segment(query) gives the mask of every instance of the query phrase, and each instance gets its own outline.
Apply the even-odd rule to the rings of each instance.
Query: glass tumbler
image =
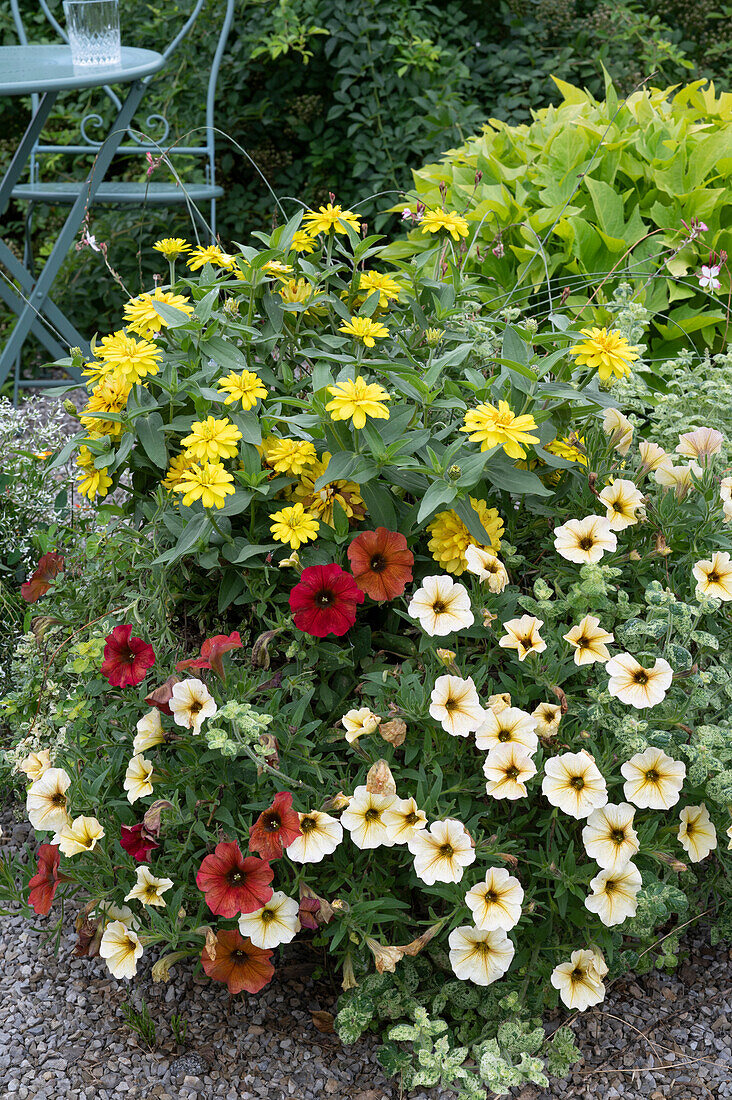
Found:
[[[120,65],[121,61],[121,47],[118,0],[65,0],[63,5],[66,18],[67,31],[72,54],[72,62],[75,67],[104,66]]]

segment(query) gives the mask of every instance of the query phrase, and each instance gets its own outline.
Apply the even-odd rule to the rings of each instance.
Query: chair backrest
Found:
[[[235,0],[226,0],[225,11],[211,65],[207,87],[205,125],[205,144],[185,145],[175,144],[174,153],[190,156],[206,157],[206,182],[215,183],[215,138],[214,121],[216,89],[222,59],[233,20]],[[37,142],[30,160],[31,182],[39,182],[39,164],[35,156],[50,153],[95,154],[102,144],[87,133],[87,127],[103,126],[103,120],[97,113],[91,113],[80,120],[80,132],[83,140],[81,144],[58,146]],[[152,114],[146,118],[146,127],[161,126],[161,134],[154,140],[146,141],[138,135],[132,126],[128,127],[129,144],[121,144],[117,152],[122,154],[139,153],[160,154],[170,133],[169,121],[160,115]],[[166,62],[191,31],[207,0],[196,0],[193,10],[180,30],[162,51]],[[28,45],[28,39],[20,9],[19,0],[9,0],[20,45]],[[46,0],[37,0],[50,26],[63,41],[68,42],[66,32],[55,17]],[[118,110],[122,102],[111,87],[105,85],[103,91]],[[33,112],[38,108],[39,96],[33,95]]]

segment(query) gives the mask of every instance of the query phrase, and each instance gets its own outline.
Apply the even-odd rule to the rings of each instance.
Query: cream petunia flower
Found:
[[[194,734],[200,734],[203,721],[216,714],[218,707],[205,684],[199,678],[187,678],[173,685],[169,707],[177,724],[192,730]]]
[[[539,653],[544,651],[547,647],[539,632],[544,620],[528,615],[523,615],[522,617],[508,621],[502,624],[507,634],[499,639],[499,646],[503,648],[516,649],[519,661],[523,661],[529,654],[534,652]]]
[[[478,748],[491,751],[501,744],[512,743],[522,746],[530,756],[538,748],[538,738],[535,732],[537,721],[533,716],[518,708],[509,706],[497,709],[492,708],[487,710],[483,721],[475,732],[475,743]]]
[[[125,897],[125,901],[137,899],[145,906],[165,907],[166,903],[162,895],[174,885],[173,881],[168,878],[158,878],[152,874],[149,867],[143,864],[136,868],[137,882]]]
[[[463,824],[457,820],[448,818],[444,820],[434,822],[430,829],[417,832],[408,842],[408,847],[414,857],[414,869],[418,877],[429,886],[437,882],[458,882],[462,879],[465,868],[474,862],[476,856],[472,841]]]
[[[489,591],[495,594],[501,593],[510,581],[504,564],[492,553],[472,543],[466,548],[464,555],[468,571],[477,576],[480,581],[486,583]]]
[[[511,801],[527,796],[526,782],[536,774],[537,769],[531,756],[522,745],[510,742],[501,744],[489,751],[483,766],[483,771],[487,780],[486,789],[487,794],[498,799],[507,799]]]
[[[635,915],[637,908],[637,895],[642,884],[641,873],[629,862],[619,869],[603,869],[591,880],[590,885],[593,892],[585,900],[585,906],[589,911],[597,914],[604,925],[611,927],[623,923],[627,918]]]
[[[101,939],[99,950],[100,956],[105,959],[108,968],[114,977],[118,979],[130,979],[137,973],[137,963],[143,952],[143,948],[136,933],[117,920],[107,924]]]
[[[654,479],[665,488],[674,488],[676,497],[680,502],[695,487],[692,474],[698,478],[702,476],[702,470],[693,460],[687,465],[674,466],[670,457],[658,464],[654,472]]]
[[[633,825],[635,810],[629,803],[612,804],[608,803],[590,814],[582,831],[582,839],[587,855],[598,863],[601,868],[615,870],[625,865],[639,851],[639,841]]]
[[[432,575],[424,578],[422,585],[415,593],[408,606],[408,614],[419,621],[426,633],[431,636],[444,636],[472,625],[474,619],[470,606],[470,601],[468,593],[464,586],[447,575]]]
[[[728,499],[723,501],[723,521],[726,523],[732,522],[732,499]]]
[[[345,738],[348,743],[355,743],[359,737],[370,735],[378,728],[381,718],[373,713],[368,707],[357,709],[351,709],[343,716],[341,720],[345,730]]]
[[[58,832],[53,837],[52,843],[58,845],[62,853],[68,857],[84,852],[93,850],[98,842],[105,834],[103,827],[95,817],[78,816],[73,822],[64,824]]]
[[[696,588],[697,594],[715,597],[725,602],[732,599],[732,561],[728,552],[714,551],[711,560],[699,560],[693,567],[692,572],[697,584]]]
[[[126,772],[123,786],[127,793],[128,800],[131,804],[140,798],[153,793],[153,785],[151,779],[153,771],[153,764],[141,755],[136,753],[129,762]]]
[[[631,480],[624,479],[615,479],[599,493],[599,499],[606,507],[606,517],[611,529],[615,531],[621,531],[632,525],[637,524],[640,517],[636,514],[637,510],[643,506],[643,495]]]
[[[595,616],[588,614],[582,619],[580,623],[570,629],[563,637],[574,649],[574,661],[576,665],[581,666],[598,662],[606,662],[611,658],[606,644],[614,641],[614,635],[604,630],[600,625],[600,620]]]
[[[457,979],[471,981],[480,986],[486,986],[501,978],[509,968],[515,952],[515,946],[503,930],[491,931],[465,926],[453,930],[448,937],[450,962]]]
[[[675,449],[676,453],[685,457],[705,459],[721,452],[724,441],[724,437],[722,433],[715,429],[707,427],[700,427],[691,432],[679,435],[679,443]]]
[[[730,476],[722,479],[720,483],[720,497],[723,502],[732,501],[732,476]]]
[[[597,957],[593,951],[584,949],[573,951],[569,960],[556,966],[551,975],[551,983],[559,992],[562,1001],[569,1010],[583,1011],[590,1007],[603,1001],[605,996],[605,987],[602,981],[603,976],[598,969]]]
[[[639,808],[660,809],[667,810],[678,802],[686,773],[686,767],[684,763],[671,758],[661,749],[650,746],[643,752],[636,754],[621,766],[621,773],[626,781],[624,785],[624,797]]]
[[[395,844],[407,844],[420,831],[426,828],[427,821],[426,814],[418,807],[414,797],[404,799],[396,799],[383,815],[383,820],[389,836]]]
[[[726,833],[727,838],[728,837],[729,841],[728,846],[728,850],[732,850],[732,825],[727,828]]]
[[[19,770],[25,773],[27,777],[31,782],[35,782],[42,777],[45,772],[51,767],[49,750],[42,750],[39,752],[31,752],[18,766]]]
[[[380,794],[368,791],[365,785],[356,788],[347,807],[341,815],[341,825],[350,832],[351,840],[361,849],[371,849],[383,846],[391,847],[394,843],[387,831],[383,818],[384,812],[392,806],[397,796],[393,794]]]
[[[610,445],[621,455],[626,455],[631,445],[634,429],[630,421],[616,408],[608,408],[605,412],[603,419],[603,432],[610,437]]]
[[[710,818],[706,805],[703,803],[696,806],[685,806],[680,813],[680,824],[678,832],[678,839],[682,846],[688,854],[691,861],[695,863],[702,861],[717,847],[717,836],[715,827]]]
[[[581,520],[573,519],[554,529],[555,536],[554,545],[558,553],[567,560],[580,564],[599,562],[607,550],[611,552],[617,550],[617,539],[606,517],[595,515],[590,515]]]
[[[307,813],[299,813],[301,834],[286,849],[288,856],[295,862],[305,864],[320,862],[327,855],[332,854],[341,842],[343,837],[343,827],[337,819],[321,811],[314,810]]]
[[[62,768],[48,768],[27,790],[26,809],[29,821],[36,831],[59,831],[68,821],[66,809],[67,802],[65,793],[71,782],[69,775]]]
[[[606,783],[593,758],[585,749],[577,753],[565,753],[547,760],[544,767],[545,774],[542,783],[542,791],[550,803],[576,819],[587,818],[595,810],[605,805],[608,800]]]
[[[535,709],[531,714],[537,721],[536,730],[539,736],[546,739],[554,737],[558,731],[562,716],[562,712],[561,705],[542,702]]]
[[[466,737],[480,726],[485,713],[480,703],[475,685],[472,678],[465,679],[452,675],[445,675],[438,678],[432,691],[429,713],[435,720],[440,722],[444,730],[453,736]]]
[[[660,446],[653,442],[642,439],[639,443],[639,452],[641,460],[641,465],[638,472],[638,476],[642,476],[649,472],[655,472],[662,464],[671,462],[670,456]]]
[[[472,914],[476,927],[482,930],[493,931],[500,929],[507,931],[514,927],[520,919],[524,892],[518,880],[503,868],[490,868],[486,874],[485,880],[472,887],[465,895],[465,901]]]
[[[617,697],[620,701],[637,709],[642,709],[655,706],[662,702],[673,680],[673,670],[665,659],[657,658],[652,668],[644,668],[630,653],[623,653],[614,657],[606,663],[605,668],[609,677],[608,690],[612,696]]]
[[[162,726],[160,711],[156,708],[152,708],[149,712],[140,719],[136,725],[137,733],[133,742],[133,754],[141,754],[148,749],[164,742],[165,736]]]
[[[273,949],[281,944],[291,942],[300,929],[298,902],[281,891],[274,891],[269,901],[261,908],[250,913],[242,914],[238,917],[239,930],[242,936],[249,938],[254,946],[263,949]]]

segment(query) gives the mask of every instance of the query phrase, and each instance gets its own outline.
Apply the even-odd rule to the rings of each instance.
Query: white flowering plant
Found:
[[[732,481],[722,464],[722,434],[707,425],[681,433],[668,452],[626,418],[608,383],[641,365],[640,351],[616,329],[571,331],[471,316],[471,336],[438,396],[417,388],[432,352],[403,389],[402,367],[344,347],[326,323],[301,346],[265,326],[288,323],[242,279],[232,280],[226,256],[199,283],[177,282],[208,315],[180,323],[157,301],[169,325],[142,353],[155,367],[126,389],[124,408],[83,410],[84,427],[109,416],[106,434],[85,436],[81,481],[101,501],[120,471],[132,477],[124,526],[113,526],[91,586],[79,556],[55,579],[16,658],[14,690],[0,704],[10,734],[6,759],[41,844],[32,859],[5,864],[2,892],[30,914],[50,915],[67,896],[80,902],[78,954],[101,957],[117,980],[135,980],[144,955],[154,956],[153,978],[165,980],[172,965],[195,965],[234,994],[254,995],[270,980],[279,961],[309,942],[325,949],[342,993],[334,1028],[347,1044],[370,1028],[383,1034],[382,1062],[409,1087],[441,1083],[466,1100],[566,1071],[578,1054],[566,1025],[547,1039],[539,1019],[546,1010],[591,1011],[620,974],[676,965],[682,927],[712,913],[716,936],[729,936],[732,753],[726,731],[732,693]],[[240,337],[258,336],[222,390],[255,398],[247,412],[218,416],[208,338],[238,348],[215,304],[240,285],[245,307]],[[106,344],[93,369],[119,382],[125,357],[138,363],[136,339],[124,334]],[[323,514],[322,447],[340,441],[331,526]],[[414,444],[409,458],[380,456],[370,418]],[[184,503],[192,484],[216,464],[232,492]],[[566,399],[575,432],[541,441],[541,431]],[[343,389],[365,365],[382,394]],[[419,314],[381,314],[402,338]],[[308,396],[284,397],[271,355],[277,346],[287,385]],[[287,251],[262,253],[262,263],[310,263]],[[207,546],[180,540],[193,515]],[[325,268],[340,252],[332,232],[322,244]],[[153,414],[168,464],[154,462]],[[131,323],[149,323],[150,303],[137,301]],[[242,425],[257,422],[262,442],[247,441]],[[241,594],[219,596],[233,573]],[[429,464],[439,436],[441,474]],[[205,448],[224,447],[216,463]]]

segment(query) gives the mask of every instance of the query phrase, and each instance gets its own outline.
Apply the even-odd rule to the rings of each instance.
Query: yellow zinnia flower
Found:
[[[365,425],[367,417],[378,419],[389,419],[389,409],[382,403],[391,399],[389,394],[379,384],[366,382],[360,374],[355,381],[349,378],[344,383],[328,387],[328,391],[334,398],[325,405],[333,420],[351,420],[355,429],[362,429]]]
[[[102,338],[100,343],[95,349],[96,356],[111,367],[115,377],[122,378],[129,387],[139,382],[148,375],[158,374],[162,352],[155,344],[146,340],[138,340],[121,330]]]
[[[297,230],[294,234],[290,247],[290,251],[307,254],[312,253],[315,246],[311,236],[304,230]]]
[[[619,379],[631,375],[631,363],[639,358],[636,347],[629,346],[627,339],[617,331],[594,327],[580,331],[587,338],[584,343],[578,344],[569,349],[570,353],[575,356],[578,365],[585,365],[593,369],[597,368],[601,381],[607,381],[613,376]]]
[[[319,524],[311,514],[305,511],[304,507],[300,502],[272,514],[270,518],[274,521],[270,526],[270,530],[274,539],[287,544],[294,550],[298,549],[308,541],[316,538],[319,528]]]
[[[187,251],[190,251],[190,246],[183,238],[165,238],[156,242],[152,248],[160,252],[170,261],[174,261],[178,256]]]
[[[357,484],[346,480],[335,480],[324,485],[322,489],[315,490],[315,484],[322,475],[326,473],[332,456],[330,452],[324,452],[321,459],[315,462],[302,474],[300,482],[294,489],[294,496],[301,500],[308,512],[327,525],[332,526],[334,509],[336,503],[342,508],[349,520],[362,520],[367,512]]]
[[[474,442],[480,442],[482,452],[500,445],[510,458],[521,459],[526,457],[526,453],[521,443],[539,443],[539,438],[529,433],[538,427],[532,415],[514,415],[507,402],[500,399],[498,408],[488,403],[483,403],[466,413],[463,426],[460,431],[469,433],[469,439]]]
[[[556,439],[546,446],[546,450],[551,453],[566,460],[578,463],[587,467],[587,458],[585,453],[580,448],[585,446],[584,437],[572,436],[569,438]]]
[[[184,493],[182,504],[188,506],[200,499],[204,508],[216,507],[220,508],[224,507],[226,494],[234,494],[233,477],[220,462],[207,462],[189,467],[174,488],[175,492]]]
[[[82,446],[76,459],[81,472],[77,477],[79,492],[91,501],[97,496],[104,498],[112,484],[112,478],[108,476],[108,467],[97,469],[94,465],[94,456],[87,446]]]
[[[486,501],[470,497],[470,501],[489,537],[489,544],[478,544],[456,512],[451,510],[437,513],[427,528],[431,538],[427,546],[436,561],[451,574],[459,576],[468,568],[468,558],[466,552],[470,546],[480,545],[480,549],[497,552],[500,547],[504,524],[496,508],[489,508]]]
[[[198,247],[191,250],[190,255],[187,259],[187,264],[191,271],[195,271],[202,268],[207,264],[220,267],[231,271],[235,265],[235,257],[228,254],[224,253],[222,249],[215,245],[205,247]]]
[[[208,416],[205,421],[191,423],[191,434],[182,439],[181,444],[186,450],[188,455],[198,460],[216,461],[220,458],[227,458],[234,457],[238,452],[238,442],[242,438],[240,430],[227,418],[216,419],[212,416]]]
[[[291,279],[284,282],[278,292],[280,296],[285,304],[307,304],[314,296],[317,290],[306,279]],[[306,314],[310,310],[305,310]]]
[[[288,439],[281,439],[271,436],[263,439],[262,446],[263,456],[266,464],[278,473],[284,473],[299,477],[305,469],[317,461],[317,456],[313,442]]]
[[[339,331],[352,336],[362,341],[366,347],[375,347],[375,338],[382,338],[389,335],[389,331],[383,324],[376,322],[367,317],[352,316],[349,321],[339,326]]]
[[[151,293],[142,294],[126,303],[124,307],[125,320],[129,330],[143,336],[156,333],[169,325],[155,309],[154,302],[161,302],[177,309],[189,316],[193,314],[193,307],[189,304],[189,299],[185,296],[164,291],[158,287]]]
[[[321,205],[317,211],[308,210],[305,214],[303,220],[306,224],[306,230],[312,236],[316,236],[320,233],[327,233],[334,229],[336,234],[347,234],[346,224],[359,233],[360,224],[355,214],[349,210],[345,210],[339,205],[334,205],[330,202],[325,207]]]
[[[387,309],[390,299],[397,299],[401,289],[400,285],[389,275],[376,271],[367,271],[360,274],[359,289],[359,296],[368,297],[375,289],[380,292],[379,303],[380,309]]]
[[[456,242],[462,237],[468,237],[468,223],[465,218],[460,215],[455,211],[448,212],[438,209],[426,209],[422,217],[421,225],[423,233],[437,233],[445,229]]]
[[[171,457],[165,477],[162,482],[163,487],[169,491],[174,491],[182,476],[195,465],[194,460],[189,456],[185,454],[181,454]]]
[[[223,378],[217,381],[218,388],[228,394],[223,403],[227,405],[240,401],[244,410],[250,410],[256,406],[258,400],[266,397],[268,392],[261,380],[254,372],[245,370],[238,374],[233,371]]]
[[[81,424],[89,430],[102,435],[118,436],[122,429],[121,423],[104,419],[104,415],[91,415],[95,414],[112,413],[120,414],[126,405],[131,387],[124,378],[110,376],[102,379],[100,383],[93,389],[87,404],[80,417]]]

